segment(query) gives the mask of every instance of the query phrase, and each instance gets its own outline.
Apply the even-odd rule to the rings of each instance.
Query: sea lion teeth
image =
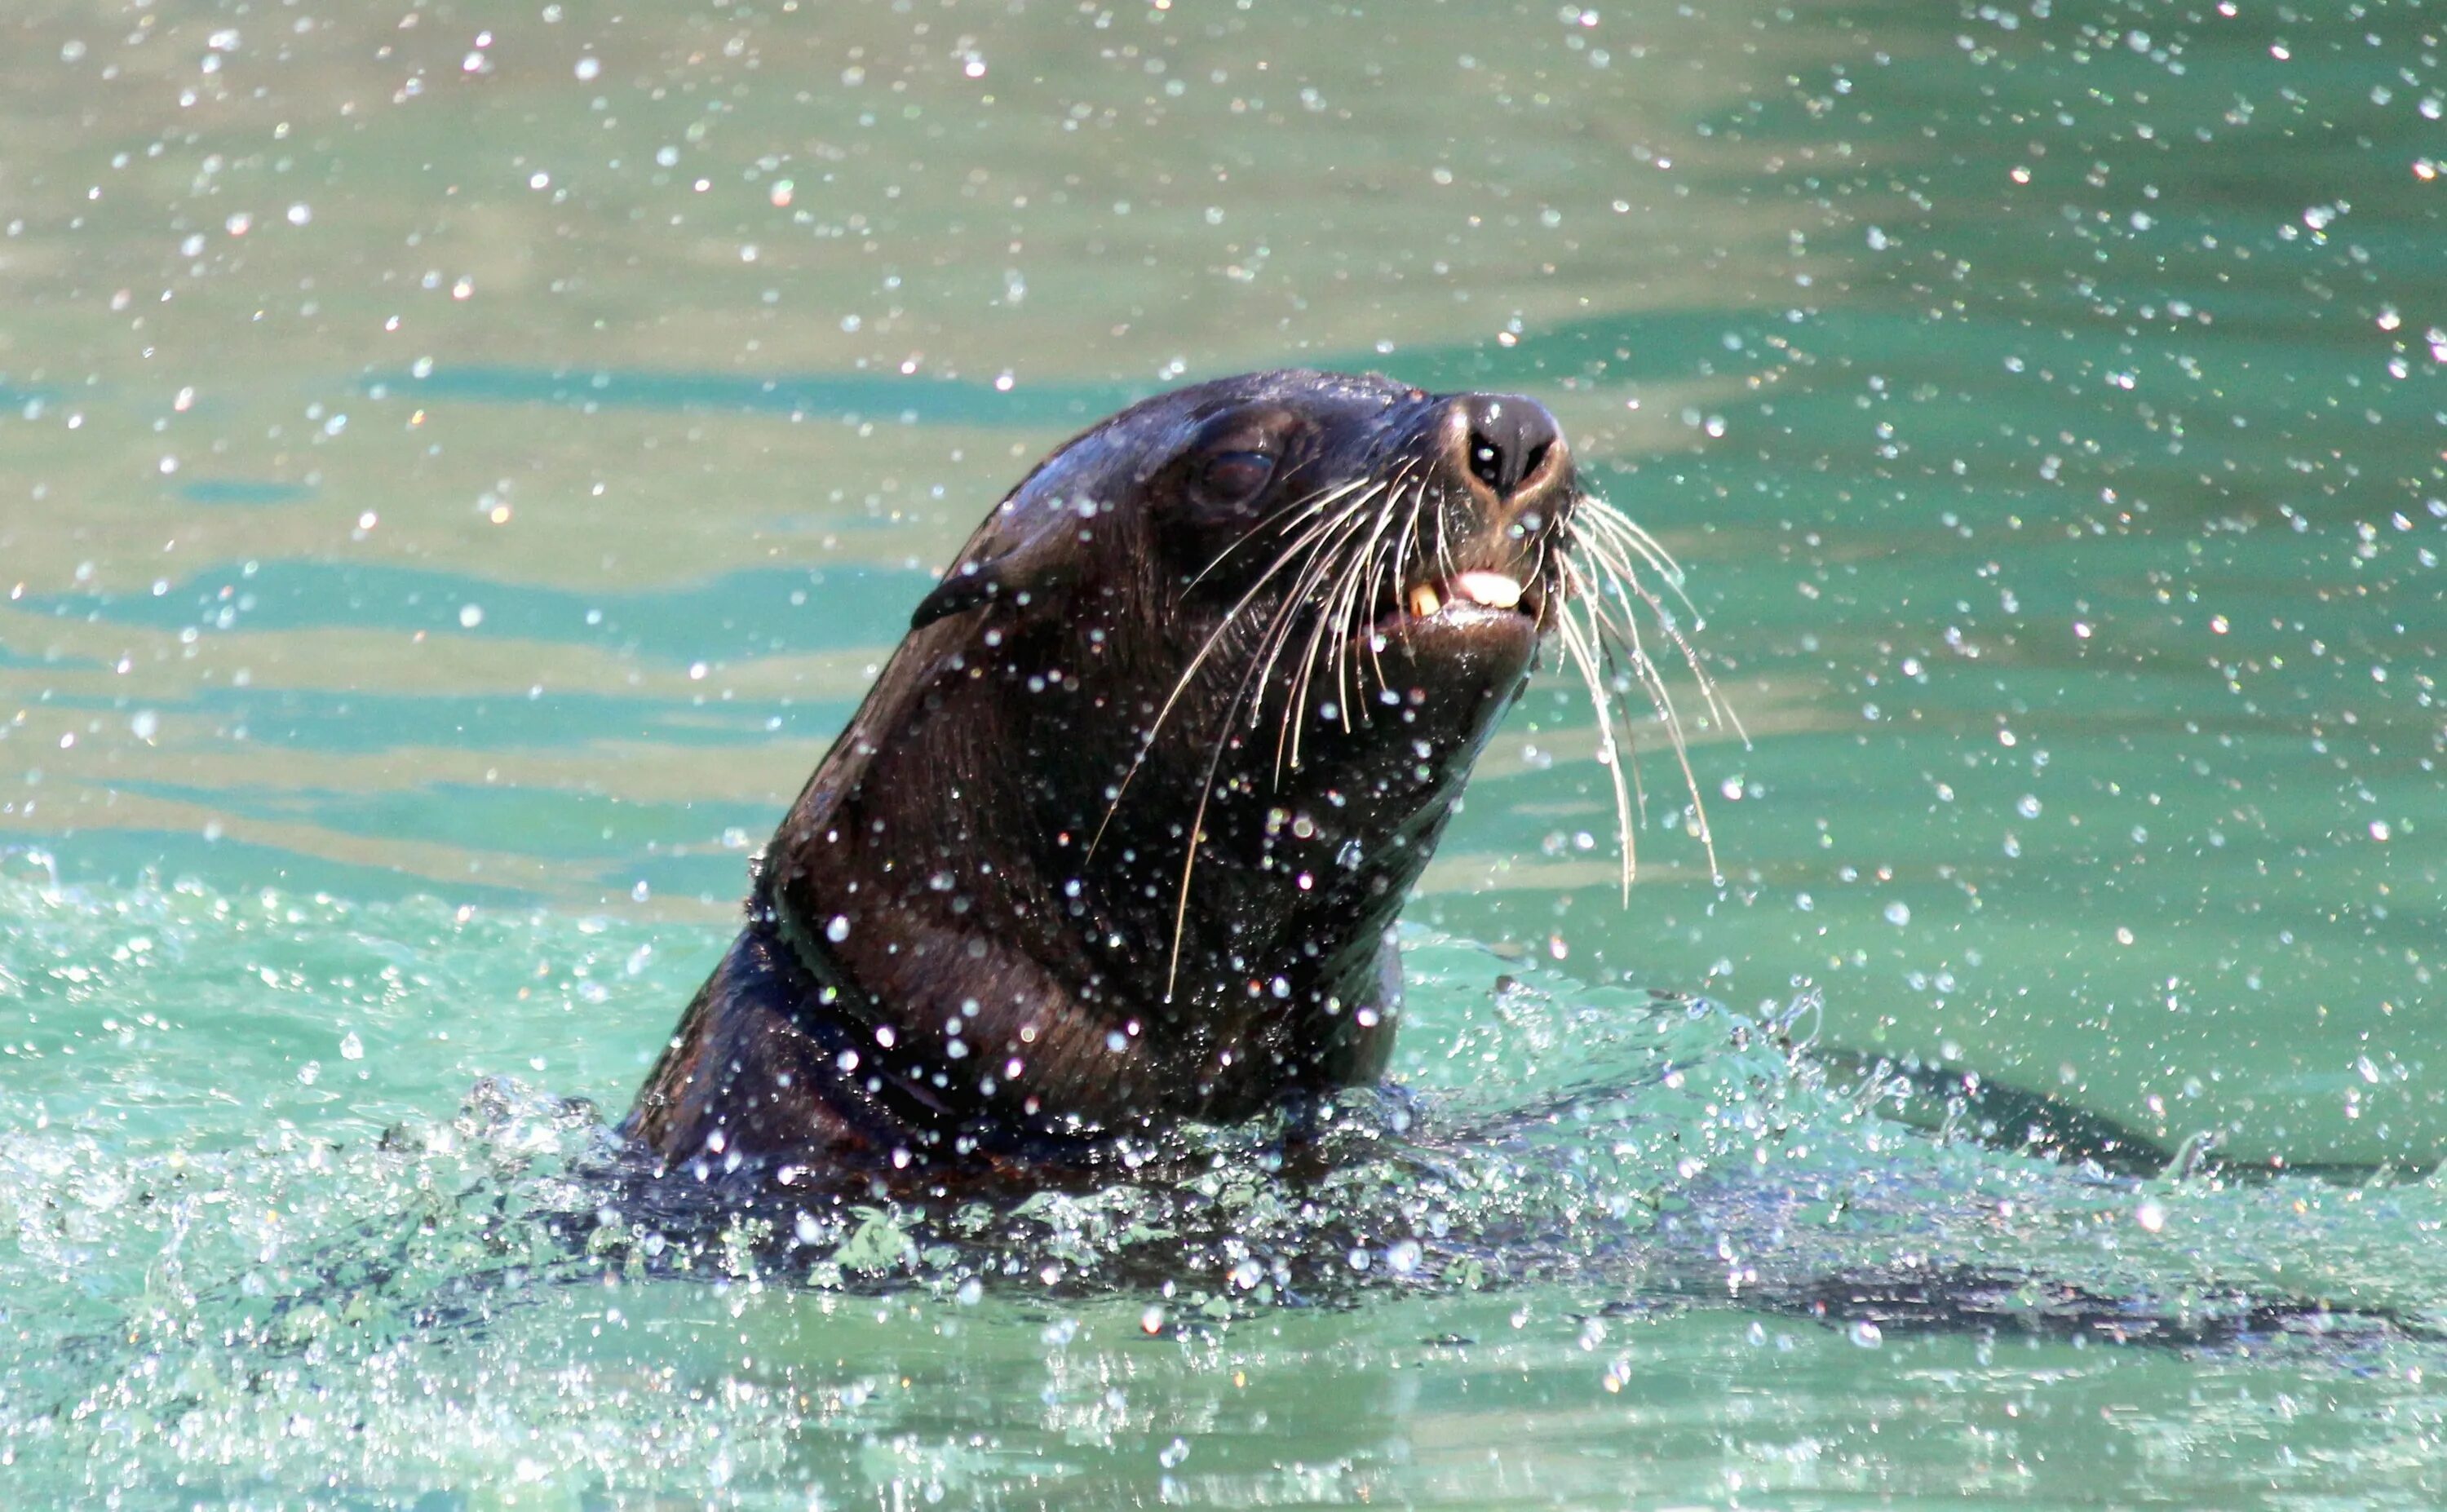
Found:
[[[1511,577],[1491,571],[1472,571],[1460,574],[1451,580],[1449,586],[1457,597],[1465,598],[1484,606],[1504,609],[1517,608],[1523,596],[1523,585]]]
[[[1411,589],[1409,596],[1409,610],[1413,616],[1423,618],[1432,616],[1442,606],[1442,602],[1436,591],[1432,585],[1420,584]]]

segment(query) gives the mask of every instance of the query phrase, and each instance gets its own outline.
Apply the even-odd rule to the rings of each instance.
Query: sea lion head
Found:
[[[1042,462],[994,511],[915,613],[911,631],[765,853],[755,902],[883,1050],[870,1058],[961,1120],[1092,1132],[1250,1114],[1293,1093],[1373,1077],[1388,1053],[1400,984],[1390,932],[1485,741],[1524,683],[1560,600],[1577,484],[1572,455],[1551,414],[1517,395],[1429,393],[1384,378],[1290,370],[1223,379],[1146,400],[1075,438]]]

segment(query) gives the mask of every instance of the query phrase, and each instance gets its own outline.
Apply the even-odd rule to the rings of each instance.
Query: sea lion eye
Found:
[[[1241,504],[1251,501],[1266,487],[1276,469],[1275,458],[1260,451],[1238,450],[1219,453],[1206,460],[1198,474],[1198,490],[1208,501],[1220,504]]]

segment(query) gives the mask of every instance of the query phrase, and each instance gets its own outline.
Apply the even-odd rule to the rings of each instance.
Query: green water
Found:
[[[2438,1057],[2447,500],[2447,16],[2413,4],[1432,5],[423,4],[338,12],[268,0],[32,1],[0,17],[0,1503],[254,1506],[1948,1505],[2434,1506],[2447,1500],[2447,1348],[2399,1339],[2176,1350],[1851,1331],[1668,1298],[1659,1276],[1961,1261],[2178,1302],[2237,1285],[2438,1321],[2447,1311],[2447,1068]],[[1750,734],[1698,725],[1693,759],[1726,879],[1713,881],[1660,729],[1643,726],[1640,882],[1619,906],[1607,785],[1566,677],[1538,687],[1493,748],[1413,910],[1413,1010],[1398,1063],[1449,1138],[1441,1186],[1363,1159],[1339,1189],[1372,1268],[1318,1307],[1185,1261],[1169,1298],[1138,1269],[1164,1242],[1066,1207],[981,1247],[904,1259],[883,1231],[713,1281],[522,1282],[592,1125],[562,1097],[618,1108],[728,935],[747,860],[846,715],[930,574],[1034,455],[1118,403],[1185,378],[1298,361],[1538,394],[1565,421],[1591,481],[1686,561],[1710,664]],[[1957,1063],[2239,1161],[2392,1167],[2371,1182],[2104,1181],[1905,1129],[1736,1022],[1799,1003],[1825,1044]],[[1229,1210],[1276,1256],[1331,1264],[1270,1176],[1227,1162]],[[1576,1089],[1582,1112],[1534,1134],[1468,1135]],[[1729,1011],[1659,1008],[1617,982],[1707,992]]]

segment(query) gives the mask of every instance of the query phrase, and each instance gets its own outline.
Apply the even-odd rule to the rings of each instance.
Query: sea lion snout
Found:
[[[1519,395],[1470,393],[1454,399],[1445,435],[1451,463],[1501,505],[1517,510],[1524,501],[1553,492],[1559,480],[1568,485],[1571,456],[1552,413],[1535,401]]]
[[[1525,653],[1533,647],[1554,593],[1559,550],[1578,486],[1573,456],[1552,413],[1535,401],[1519,395],[1471,392],[1443,397],[1419,425],[1418,457],[1424,471],[1423,493],[1433,498],[1419,548],[1402,555],[1399,590],[1374,624],[1378,633],[1399,633],[1458,622],[1519,640]]]

